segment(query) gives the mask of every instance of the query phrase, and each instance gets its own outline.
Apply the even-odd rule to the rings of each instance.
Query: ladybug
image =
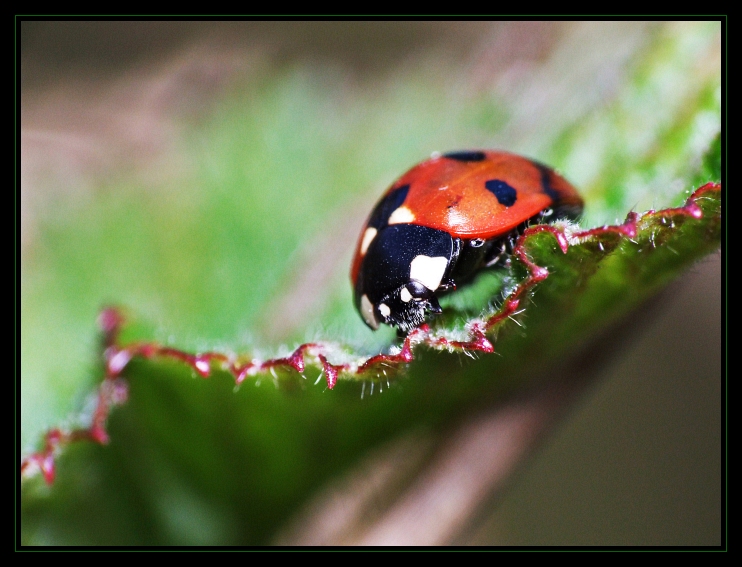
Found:
[[[442,313],[438,297],[470,281],[480,269],[504,264],[517,237],[528,225],[562,218],[576,220],[583,210],[583,201],[574,187],[551,168],[521,156],[501,151],[475,150],[439,154],[415,166],[393,183],[372,211],[358,240],[351,271],[355,305],[366,324],[375,331],[381,323],[397,327],[400,332],[408,332],[423,323],[428,315]]]

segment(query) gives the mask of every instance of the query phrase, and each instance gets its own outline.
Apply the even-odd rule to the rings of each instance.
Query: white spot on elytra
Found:
[[[423,255],[418,255],[412,261],[410,267],[410,279],[416,280],[432,291],[435,291],[439,287],[449,261],[444,257],[430,257]]]
[[[390,308],[386,305],[386,304],[383,303],[379,304],[379,312],[386,318],[388,318],[391,312]]]
[[[363,256],[367,251],[369,246],[377,234],[377,230],[372,227],[368,227],[364,233],[361,245],[360,251]]]
[[[370,301],[368,297],[364,294],[361,299],[361,313],[364,319],[369,326],[374,330],[378,329],[379,325],[374,313],[373,305]]]
[[[414,214],[407,207],[401,206],[394,211],[389,217],[388,222],[389,225],[414,222],[415,218]]]
[[[412,299],[412,295],[406,287],[403,287],[401,291],[400,292],[400,297],[403,302],[407,303]]]

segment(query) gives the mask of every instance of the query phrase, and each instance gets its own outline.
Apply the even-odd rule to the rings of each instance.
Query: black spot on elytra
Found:
[[[582,210],[581,204],[566,204],[562,202],[562,196],[559,191],[551,186],[551,180],[554,173],[552,169],[544,165],[537,162],[533,162],[541,174],[541,183],[543,191],[553,200],[552,204],[553,214],[549,219],[564,218],[572,220],[576,220],[581,216]]]
[[[512,206],[517,201],[517,191],[505,182],[497,179],[485,181],[485,186],[497,199],[500,204],[506,207]]]
[[[555,202],[559,201],[560,196],[558,191],[552,187],[550,181],[552,173],[551,169],[544,165],[536,162],[534,163],[541,175],[541,184],[544,192]]]
[[[443,157],[459,161],[466,162],[475,162],[484,161],[486,158],[486,153],[479,151],[459,151],[457,152],[452,152],[444,154],[443,153]]]
[[[402,205],[409,191],[410,185],[408,184],[399,187],[388,193],[375,207],[368,222],[368,226],[379,230],[388,225],[388,219],[393,212]]]

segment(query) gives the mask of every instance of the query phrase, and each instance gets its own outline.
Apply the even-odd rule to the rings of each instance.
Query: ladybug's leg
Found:
[[[456,238],[454,241],[456,255],[452,254],[452,258],[449,263],[449,267],[441,282],[446,286],[443,290],[451,290],[470,281],[483,264],[489,253],[491,241],[480,239],[473,239],[469,240]]]
[[[553,209],[547,209],[525,221],[512,230],[507,234],[491,242],[490,246],[484,260],[483,266],[487,268],[499,266],[504,266],[509,259],[516,245],[517,240],[525,231],[530,226],[534,224],[541,224],[551,220],[561,213]]]
[[[494,243],[490,250],[487,259],[486,257],[484,266],[488,268],[504,264],[512,250],[513,244],[510,238],[504,238]]]
[[[449,277],[444,279],[441,283],[437,291],[451,291],[456,290],[457,286],[456,281]]]

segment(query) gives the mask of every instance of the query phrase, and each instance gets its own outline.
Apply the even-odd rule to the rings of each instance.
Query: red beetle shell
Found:
[[[571,184],[550,168],[521,156],[501,151],[472,151],[440,155],[418,164],[393,183],[385,195],[405,185],[410,187],[401,208],[405,209],[399,221],[441,230],[463,239],[489,239],[504,235],[544,210],[554,206],[569,207],[579,211],[583,205],[582,199]],[[487,189],[486,184],[493,180],[504,182],[515,198],[510,206],[501,203],[493,191]],[[351,279],[355,283],[363,257],[361,251],[363,232],[357,245],[351,272]],[[461,159],[462,156],[477,156],[476,160]]]

